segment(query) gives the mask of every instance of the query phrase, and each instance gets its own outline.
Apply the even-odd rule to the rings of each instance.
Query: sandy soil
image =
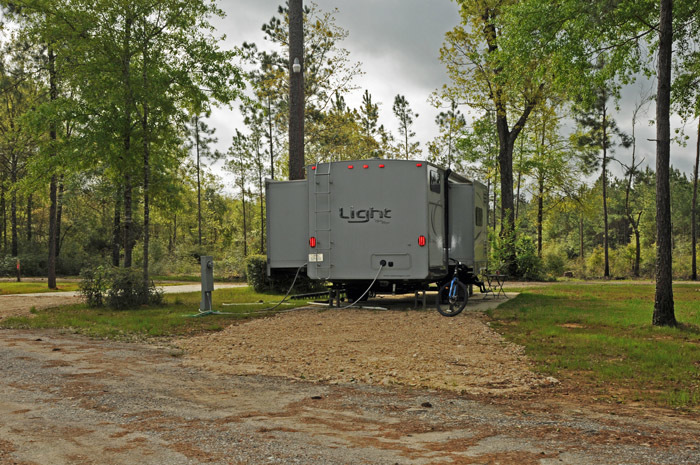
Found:
[[[399,465],[484,464],[654,464],[679,465],[700,463],[700,419],[682,412],[591,403],[574,386],[533,375],[522,349],[504,341],[490,329],[481,310],[502,302],[492,299],[477,303],[455,318],[440,317],[435,310],[409,311],[412,301],[386,299],[372,302],[392,310],[301,310],[239,324],[219,333],[166,343],[150,344],[103,341],[51,331],[0,330],[0,465],[54,465],[151,464],[156,465],[227,464],[376,464]]]
[[[192,364],[222,373],[237,375],[262,374],[326,382],[334,384],[355,382],[384,385],[398,384],[412,387],[435,388],[471,394],[508,394],[527,391],[539,386],[557,383],[555,379],[535,375],[530,369],[530,364],[521,347],[507,342],[490,328],[481,310],[499,305],[504,299],[474,299],[463,313],[451,318],[442,317],[435,310],[421,311],[392,310],[382,311],[347,309],[312,309],[290,312],[231,326],[220,332],[177,341],[177,345],[191,354]],[[386,305],[386,300],[372,300],[367,305]],[[413,302],[403,300],[404,308]]]
[[[649,410],[626,411],[618,406],[601,409],[579,404],[574,394],[551,401],[552,387],[541,387],[516,397],[475,396],[451,392],[353,384],[334,385],[259,375],[231,376],[193,367],[190,356],[167,346],[102,341],[52,332],[0,330],[0,464],[26,465],[151,464],[155,465],[228,464],[348,464],[424,465],[453,464],[657,464],[676,465],[700,463],[697,440],[700,430],[698,420],[667,411]]]
[[[38,294],[26,295],[8,295],[0,296],[0,320],[13,316],[31,316],[30,312],[31,308],[42,309],[56,307],[62,305],[66,305],[80,302],[80,298],[71,294],[51,293],[47,293],[42,295]]]

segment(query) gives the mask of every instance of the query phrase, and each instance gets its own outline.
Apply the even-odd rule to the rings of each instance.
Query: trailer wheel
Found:
[[[437,303],[437,309],[440,314],[444,316],[450,317],[458,315],[465,308],[468,298],[468,291],[466,286],[461,282],[457,281],[455,284],[457,285],[457,291],[454,298],[449,298],[450,283],[442,285],[438,294]]]

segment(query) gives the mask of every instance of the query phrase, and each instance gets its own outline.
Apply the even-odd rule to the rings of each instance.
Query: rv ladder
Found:
[[[322,254],[322,259],[313,264],[309,262],[309,266],[315,266],[317,271],[318,279],[331,280],[331,252],[332,248],[331,225],[331,162],[323,164],[317,164],[317,169],[313,171],[314,175],[313,185],[314,209],[313,214],[314,218],[313,222],[314,232],[317,242],[317,246],[315,249],[316,257]],[[328,167],[324,172],[323,167]]]

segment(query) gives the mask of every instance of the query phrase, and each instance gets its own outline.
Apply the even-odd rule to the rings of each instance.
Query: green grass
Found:
[[[8,282],[4,281],[0,283],[0,295],[16,294],[39,293],[62,291],[74,291],[78,290],[78,282],[59,282],[57,290],[48,289],[46,282]]]
[[[569,382],[595,398],[611,402],[640,402],[672,407],[700,408],[700,284],[682,284],[674,286],[675,312],[680,325],[676,328],[658,328],[651,325],[654,302],[654,286],[643,284],[597,284],[566,284],[526,289],[516,298],[489,312],[494,321],[493,327],[513,341],[524,346],[539,371]]]
[[[83,304],[70,305],[46,310],[32,310],[32,317],[12,317],[0,321],[0,328],[10,328],[61,329],[96,337],[132,340],[138,340],[151,337],[170,337],[187,335],[205,331],[217,331],[238,320],[260,316],[248,314],[263,309],[282,299],[282,295],[256,293],[250,287],[221,289],[213,291],[214,310],[231,313],[231,315],[212,315],[193,318],[187,315],[197,315],[201,296],[199,292],[191,293],[165,295],[165,304],[161,306],[144,307],[132,310],[111,310],[106,308],[92,309]],[[306,301],[295,301],[279,306],[276,311],[297,307],[306,304]],[[221,303],[254,303],[262,300],[264,304],[224,306]]]

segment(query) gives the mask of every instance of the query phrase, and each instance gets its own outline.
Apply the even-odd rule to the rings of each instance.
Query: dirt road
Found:
[[[325,384],[261,375],[225,375],[193,366],[194,360],[173,347],[103,341],[51,332],[3,330],[0,334],[0,464],[229,464],[486,464],[700,464],[697,440],[700,434],[700,423],[670,412],[603,410],[580,406],[574,397],[570,402],[548,400],[552,389],[559,389],[557,399],[565,398],[562,387],[535,387],[518,397],[461,395],[450,391],[417,390],[400,386],[370,386],[358,383]]]

